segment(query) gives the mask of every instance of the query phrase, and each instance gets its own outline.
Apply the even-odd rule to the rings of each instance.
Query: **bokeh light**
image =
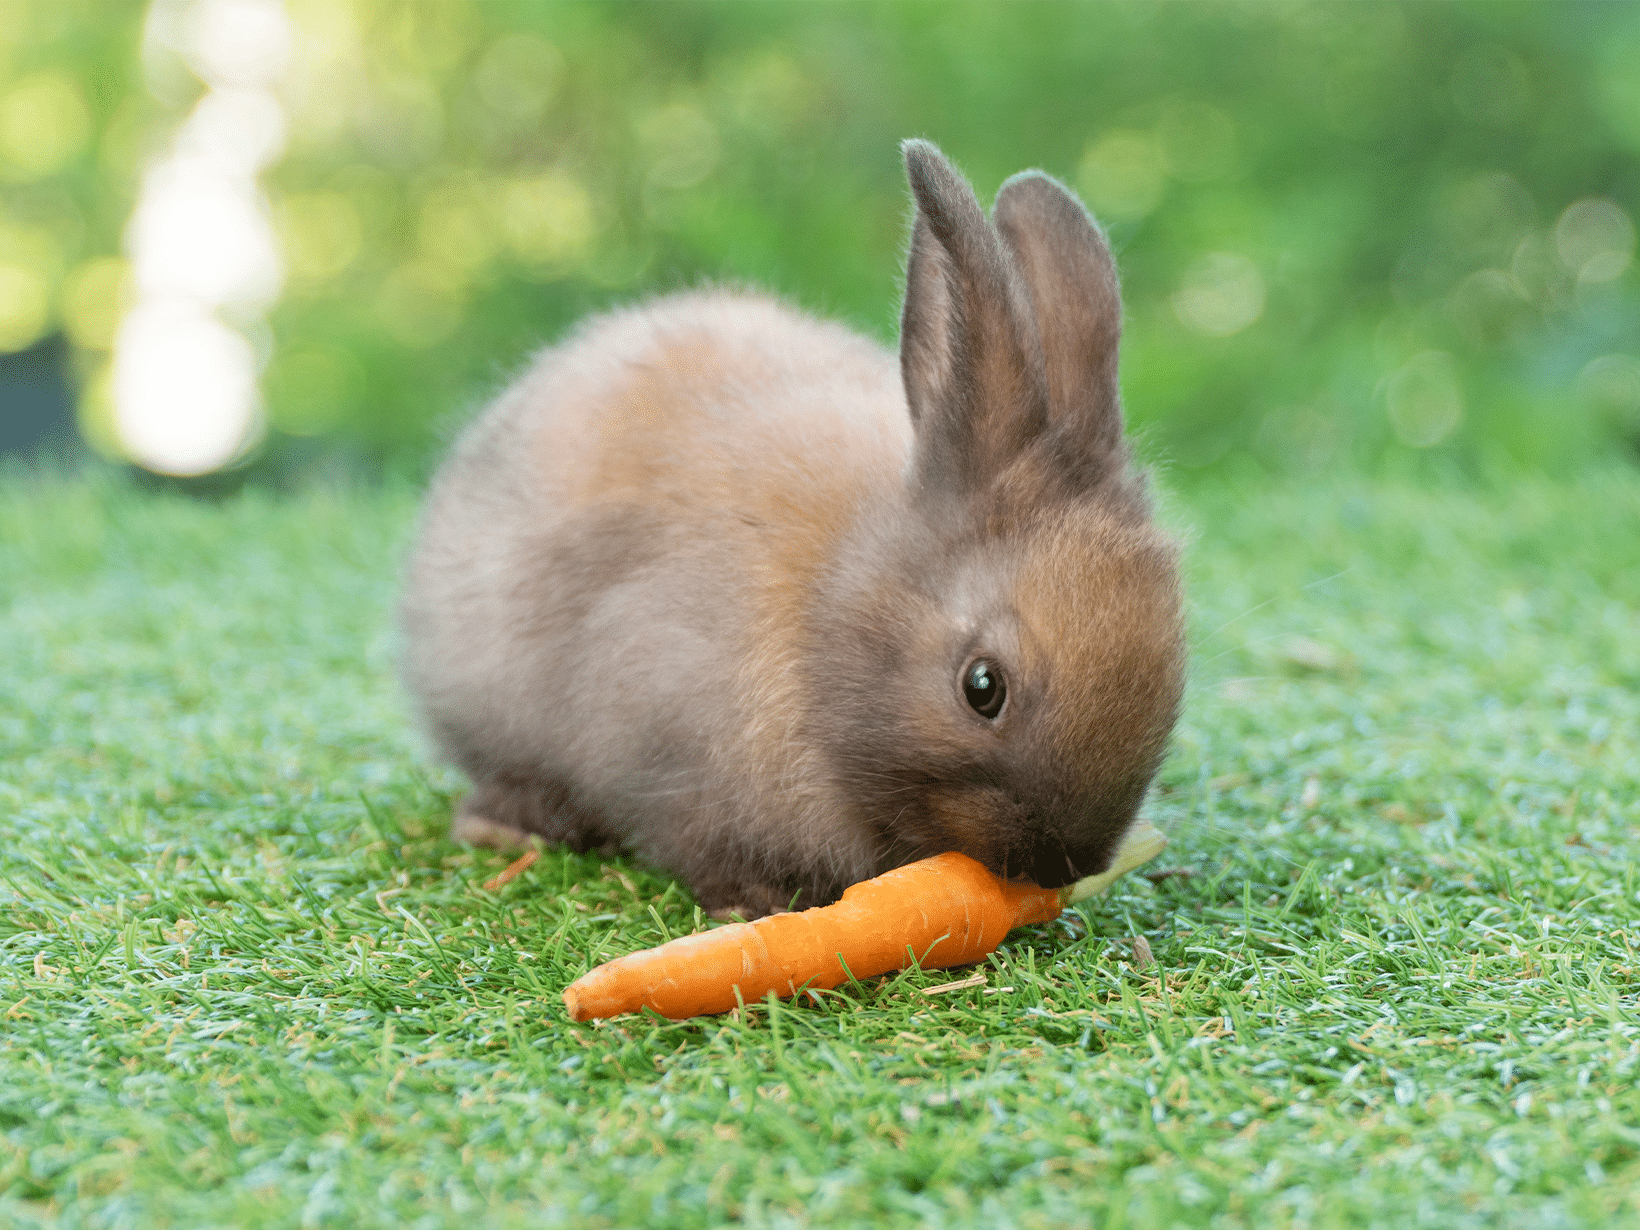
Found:
[[[1104,135],[1089,147],[1080,164],[1076,184],[1088,205],[1101,217],[1111,222],[1127,222],[1142,218],[1156,208],[1166,187],[1168,164],[1161,143],[1148,133],[1135,130],[1118,130]]]
[[[276,301],[283,282],[283,261],[257,177],[283,152],[286,120],[273,90],[288,65],[291,28],[277,0],[193,0],[178,22],[170,0],[154,0],[149,30],[182,32],[170,49],[182,57],[208,87],[176,132],[170,147],[145,173],[127,235],[136,302],[115,333],[112,390],[115,434],[125,455],[152,471],[181,477],[211,472],[243,456],[257,443],[263,424],[256,351],[227,321],[250,322]]]
[[[1213,252],[1203,257],[1190,268],[1173,300],[1175,312],[1186,326],[1198,333],[1214,337],[1228,337],[1248,328],[1263,314],[1266,298],[1265,282],[1256,264],[1246,256],[1231,252]]]
[[[1554,233],[1556,248],[1567,269],[1581,282],[1608,282],[1618,277],[1630,266],[1635,244],[1635,230],[1627,213],[1613,201],[1601,199],[1583,199],[1567,207],[1556,224]]]
[[[1396,437],[1412,448],[1429,449],[1449,437],[1461,423],[1464,410],[1463,392],[1452,356],[1442,351],[1425,351],[1415,356],[1387,380],[1385,387],[1387,410]]]

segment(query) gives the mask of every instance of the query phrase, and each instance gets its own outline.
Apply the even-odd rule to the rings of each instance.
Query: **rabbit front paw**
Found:
[[[805,908],[801,899],[809,894],[795,893],[789,888],[766,885],[713,885],[701,890],[700,899],[703,911],[716,921],[753,921],[764,916],[788,912],[792,909]]]

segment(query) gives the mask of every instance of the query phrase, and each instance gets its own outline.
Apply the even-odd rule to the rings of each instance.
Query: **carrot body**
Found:
[[[976,962],[992,952],[1013,927],[1055,919],[1065,907],[1065,891],[1002,881],[974,859],[952,852],[907,865],[850,887],[833,906],[775,915],[686,937],[603,964],[576,981],[563,994],[572,1020],[609,1017],[648,1007],[672,1020],[731,1010],[741,1001],[758,1002],[771,990],[784,997],[807,987],[833,988],[853,976],[863,978],[910,966],[914,957],[926,969]]]
[[[1164,834],[1140,819],[1125,834],[1108,870],[1057,890],[1003,881],[965,854],[948,853],[907,865],[851,887],[832,906],[773,916],[682,938],[608,962],[576,980],[563,993],[569,1016],[577,1021],[614,1016],[648,1007],[672,1019],[728,1011],[743,1002],[757,1002],[770,991],[786,997],[808,987],[830,989],[853,975],[859,979],[908,967],[914,959],[927,969],[976,962],[992,952],[1013,927],[1053,920],[1065,906],[1104,891],[1114,880],[1155,857],[1167,844]]]

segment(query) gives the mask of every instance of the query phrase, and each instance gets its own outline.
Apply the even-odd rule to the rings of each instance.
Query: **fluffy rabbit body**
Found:
[[[407,677],[436,743],[474,782],[452,825],[457,839],[507,847],[537,836],[581,849],[616,843],[681,877],[709,911],[750,916],[833,901],[848,884],[952,848],[1049,887],[1104,869],[1153,778],[1177,711],[1183,673],[1175,545],[1152,525],[1145,488],[1123,445],[1115,374],[1121,305],[1105,238],[1069,191],[1036,171],[1008,180],[988,221],[967,184],[932,145],[912,140],[904,149],[916,204],[898,361],[874,342],[757,296],[717,290],[678,295],[594,319],[539,359],[462,437],[432,485],[403,600]]]

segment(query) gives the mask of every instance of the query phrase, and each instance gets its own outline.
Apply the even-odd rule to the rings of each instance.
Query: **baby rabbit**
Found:
[[[580,850],[615,843],[681,878],[709,912],[749,917],[832,902],[848,885],[914,859],[959,849],[1001,874],[1053,887],[1105,869],[1156,772],[1180,702],[1184,642],[1175,544],[1152,525],[1147,489],[1123,442],[1116,367],[1121,311],[1114,263],[1102,232],[1070,191],[1034,170],[1007,180],[988,221],[968,184],[932,144],[914,139],[902,147],[915,203],[898,362],[875,342],[760,296],[716,289],[675,295],[595,318],[549,351],[464,433],[431,487],[402,602],[406,676],[437,744],[474,782],[452,823],[457,840],[507,847],[536,836]]]

